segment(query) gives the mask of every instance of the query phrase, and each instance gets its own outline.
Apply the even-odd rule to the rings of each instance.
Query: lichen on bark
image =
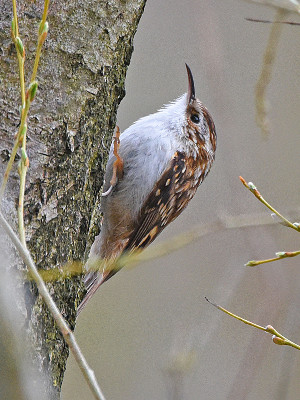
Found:
[[[146,0],[113,0],[105,1],[91,0],[87,2],[54,0],[50,4],[48,19],[49,33],[43,49],[38,75],[39,89],[31,108],[28,123],[28,152],[30,166],[27,177],[24,213],[27,245],[38,267],[44,269],[60,267],[70,260],[84,260],[95,235],[99,233],[100,219],[99,202],[105,166],[115,124],[117,108],[125,93],[124,82],[133,47],[133,40]],[[27,292],[23,306],[28,334],[33,340],[36,350],[34,357],[40,367],[48,373],[49,379],[48,385],[52,398],[58,398],[68,355],[68,350],[34,284],[23,282]],[[5,170],[19,120],[20,91],[15,50],[10,37],[10,27],[12,16],[12,5],[3,1],[0,5],[0,80],[1,84],[0,103],[1,126],[0,137],[0,164],[2,177]],[[43,1],[27,2],[23,0],[17,2],[19,18],[20,35],[26,48],[25,72],[28,83],[33,63],[39,22],[42,14]],[[49,290],[72,328],[75,326],[76,310],[84,292],[80,276],[49,284]],[[16,226],[16,200],[18,196],[17,160],[5,194],[3,209],[10,221]]]

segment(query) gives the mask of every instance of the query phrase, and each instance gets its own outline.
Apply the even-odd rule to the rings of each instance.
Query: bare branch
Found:
[[[283,221],[284,225],[289,227],[299,232],[300,231],[300,227],[299,223],[293,223],[291,222],[270,205],[263,197],[252,182],[246,182],[244,178],[240,176],[241,177],[239,177],[244,186],[253,193],[256,198],[268,208],[277,216]]]
[[[0,211],[0,223],[14,244],[24,262],[30,270],[30,272],[36,283],[39,291],[56,322],[65,340],[72,352],[94,396],[98,400],[106,400],[95,377],[94,371],[89,366],[77,343],[75,336],[64,319],[48,291],[48,290],[43,280],[39,274],[29,252],[23,245]]]
[[[298,350],[300,350],[300,346],[297,344],[291,341],[285,337],[276,330],[271,325],[267,325],[266,327],[261,326],[243,318],[229,311],[205,297],[206,301],[207,301],[212,305],[221,311],[234,318],[248,325],[252,326],[257,329],[262,330],[273,335],[272,339],[275,344],[282,345],[287,345],[292,347]]]
[[[289,252],[283,251],[285,252],[278,252],[276,253],[276,257],[268,259],[260,260],[253,260],[249,261],[244,265],[247,266],[253,267],[255,266],[267,263],[272,262],[283,259],[284,258],[288,258],[298,256],[300,253],[300,251]]]
[[[295,26],[300,26],[300,23],[291,21],[274,21],[259,19],[249,18],[245,18],[245,20],[252,22],[264,23],[269,24],[285,24]]]

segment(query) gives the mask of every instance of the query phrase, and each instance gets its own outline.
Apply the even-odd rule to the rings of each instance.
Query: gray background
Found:
[[[262,325],[271,324],[292,340],[300,343],[300,275],[299,258],[285,260],[251,269],[243,266],[248,260],[272,257],[276,251],[299,249],[299,233],[279,225],[226,230],[221,229],[163,258],[145,263],[132,270],[123,270],[101,288],[79,317],[75,333],[85,355],[94,370],[107,399],[121,400],[186,399],[276,400],[300,398],[300,353],[294,349],[273,344],[270,335],[256,330],[228,317],[208,304],[205,295],[236,313]],[[156,241],[153,246],[200,225],[216,221],[219,217],[263,214],[267,219],[270,214],[239,182],[238,175],[254,182],[269,201],[284,214],[299,207],[299,100],[300,54],[299,27],[284,26],[272,79],[268,92],[272,130],[270,137],[265,140],[255,122],[254,91],[271,25],[246,22],[245,17],[273,19],[275,9],[237,0],[149,0],[135,38],[135,49],[126,82],[127,94],[119,109],[118,123],[122,131],[140,117],[148,114],[187,91],[187,80],[184,63],[188,63],[193,71],[197,95],[209,109],[217,127],[218,147],[214,166],[189,207]],[[71,355],[63,388],[63,399],[93,399]],[[299,21],[296,15],[288,15],[289,20]]]

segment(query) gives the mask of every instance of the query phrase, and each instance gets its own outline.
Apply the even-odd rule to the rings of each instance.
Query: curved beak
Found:
[[[187,102],[188,104],[195,99],[195,90],[193,76],[191,70],[187,64],[185,64],[186,66],[188,77],[188,87],[187,98]]]

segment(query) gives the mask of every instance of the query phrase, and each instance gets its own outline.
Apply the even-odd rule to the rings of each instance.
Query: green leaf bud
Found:
[[[21,57],[25,57],[25,50],[22,42],[20,38],[17,36],[15,40],[16,40],[16,46],[18,51],[21,56]]]
[[[31,103],[33,101],[37,91],[38,86],[38,82],[37,81],[33,81],[29,86],[28,91],[28,96]]]

